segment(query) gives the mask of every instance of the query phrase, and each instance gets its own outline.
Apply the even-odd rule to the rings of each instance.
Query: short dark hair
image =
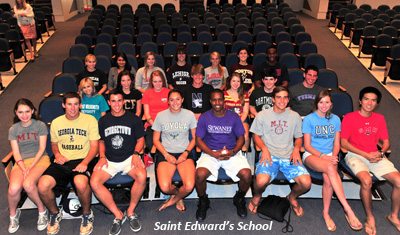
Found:
[[[107,98],[109,101],[111,97],[111,95],[121,95],[123,98],[123,95],[122,90],[116,89],[114,89],[110,91]]]
[[[274,77],[276,80],[278,77],[276,71],[276,69],[271,67],[267,68],[269,69],[264,69],[262,75],[261,79],[265,77]]]
[[[210,94],[210,98],[214,95],[212,94],[219,93],[220,93],[224,99],[224,92],[220,89],[215,89],[213,90],[212,90]]]
[[[276,86],[273,90],[272,94],[275,99],[276,94],[282,91],[286,91],[289,95],[289,91],[288,88],[281,86]]]
[[[269,46],[266,50],[267,53],[270,49],[273,49],[277,50],[276,46],[273,45]]]
[[[181,97],[182,99],[184,97],[182,91],[181,91],[177,89],[174,89],[170,90],[168,94],[168,99],[172,93],[178,93]]]
[[[81,104],[81,99],[80,95],[76,92],[69,92],[65,94],[64,93],[63,100],[64,101],[62,101],[64,105],[66,104],[66,100],[71,98],[75,98],[79,99],[79,104]]]
[[[367,86],[369,87],[364,87],[359,93],[359,101],[361,101],[365,94],[368,93],[372,93],[376,95],[377,97],[377,103],[379,104],[381,100],[382,96],[382,93],[375,87]]]
[[[305,73],[304,71],[305,74],[310,70],[316,71],[318,75],[319,71],[318,67],[317,67],[314,65],[308,65],[305,69]]]

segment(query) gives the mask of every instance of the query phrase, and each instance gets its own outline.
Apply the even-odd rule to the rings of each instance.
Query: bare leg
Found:
[[[209,170],[205,168],[201,167],[196,169],[196,179],[195,177],[196,182],[195,187],[196,187],[196,191],[199,197],[204,196],[206,192],[206,180],[211,174]]]
[[[90,214],[91,202],[91,194],[92,192],[89,183],[89,178],[85,175],[76,175],[73,180],[74,180],[74,184],[77,192],[77,195],[82,206],[84,216]]]
[[[104,184],[107,180],[111,178],[111,176],[107,173],[101,170],[97,171],[94,171],[92,176],[90,180],[90,184],[94,193],[99,201],[101,201],[114,216],[118,219],[122,219],[123,215],[123,213],[117,206],[110,192],[104,185]]]
[[[21,193],[23,186],[23,174],[19,167],[16,167],[18,168],[12,170],[11,173],[9,183],[8,194],[8,198],[9,210],[10,216],[15,216],[18,203],[21,197]]]
[[[48,175],[43,175],[45,176],[40,177],[38,185],[39,195],[41,199],[44,204],[48,209],[51,214],[56,214],[60,211],[59,210],[56,204],[55,197],[55,193],[54,195],[53,189],[56,185],[56,182],[54,178]]]
[[[393,188],[391,196],[392,205],[391,208],[390,220],[394,222],[391,223],[399,224],[400,222],[398,215],[400,207],[400,173],[398,172],[393,172],[382,176],[386,179],[392,184]]]
[[[375,234],[376,232],[375,218],[372,212],[372,196],[371,192],[372,184],[372,180],[370,175],[368,171],[364,171],[360,172],[356,175],[360,181],[360,187],[361,185],[360,192],[360,196],[363,203],[364,209],[367,217],[366,220],[366,230],[368,229],[372,231],[370,234]]]
[[[262,194],[263,193],[270,182],[270,175],[264,174],[258,174],[254,182],[254,186],[253,197],[250,202],[248,206],[249,211],[252,213],[256,213],[257,207],[260,201]]]
[[[31,44],[30,39],[25,39],[25,42],[27,46],[30,53],[30,59],[34,59],[33,49]]]
[[[311,185],[311,179],[309,175],[303,175],[299,176],[294,179],[296,183],[294,185],[289,195],[288,194],[288,199],[291,204],[292,205],[295,212],[298,216],[302,216],[303,214],[303,210],[299,204],[298,205],[297,199],[298,197],[306,192],[310,189]]]
[[[145,168],[134,168],[128,173],[135,181],[131,189],[131,198],[129,206],[127,210],[127,216],[129,216],[133,215],[137,205],[146,187],[146,185],[147,173]]]
[[[45,211],[45,207],[41,200],[40,199],[38,191],[38,187],[37,187],[39,179],[47,167],[35,166],[29,172],[29,173],[23,183],[23,187],[24,189],[27,193],[29,198],[35,203],[38,208],[39,213],[40,212],[44,212]]]

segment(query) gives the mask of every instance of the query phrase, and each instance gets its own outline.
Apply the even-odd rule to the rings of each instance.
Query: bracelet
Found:
[[[379,151],[381,155],[381,158],[384,158],[385,154],[385,152],[381,151]]]
[[[189,155],[191,151],[187,149],[185,149],[184,152],[187,152]]]
[[[99,157],[101,160],[102,158],[106,159],[106,157]]]
[[[136,155],[141,156],[141,155],[138,151],[134,151],[134,153],[132,154]]]
[[[322,152],[319,154],[319,158],[323,156],[324,154]]]
[[[21,159],[16,162],[17,166],[19,163],[20,162],[24,161]]]

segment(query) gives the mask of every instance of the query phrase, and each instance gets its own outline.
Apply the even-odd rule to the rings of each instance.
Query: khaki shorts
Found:
[[[48,156],[47,155],[43,155],[40,160],[36,163],[35,167],[39,167],[45,169],[43,170],[47,169],[50,164],[50,160]],[[25,167],[29,167],[32,163],[34,161],[34,157],[30,158],[28,158],[23,160]],[[16,164],[15,163],[12,170],[16,169],[20,169],[18,165]]]
[[[384,180],[383,176],[389,173],[395,172],[399,171],[394,167],[394,164],[386,158],[383,158],[381,161],[374,163],[369,162],[367,159],[357,154],[350,152],[348,152],[345,158],[345,162],[355,175],[356,175],[360,172],[365,171],[373,173],[379,180]]]
[[[111,178],[115,176],[117,173],[122,172],[122,175],[126,175],[127,174],[133,169],[132,162],[132,156],[121,162],[115,162],[109,161],[107,158],[107,162],[108,166],[104,165],[102,168],[103,171],[107,173],[111,176]]]
[[[250,169],[249,163],[240,150],[236,155],[232,157],[227,160],[219,160],[203,152],[197,162],[196,169],[201,167],[205,168],[209,170],[211,174],[207,180],[214,182],[218,180],[218,173],[220,166],[224,169],[226,173],[234,182],[238,182],[240,180],[237,176],[240,170],[245,169]]]

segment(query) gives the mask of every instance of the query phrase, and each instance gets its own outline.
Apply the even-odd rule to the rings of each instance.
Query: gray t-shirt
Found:
[[[281,113],[275,113],[272,108],[259,112],[252,124],[250,131],[255,134],[259,135],[268,148],[271,155],[276,157],[289,159],[294,148],[293,143],[293,138],[298,138],[302,137],[302,120],[300,116],[289,108],[286,108],[285,112]]]
[[[218,69],[219,68],[212,68],[211,66],[206,68],[205,69],[204,83],[207,84],[212,85],[214,89],[220,89],[225,82],[229,75],[227,70],[226,67],[222,66],[223,74],[223,76],[220,75]]]
[[[184,152],[187,147],[189,143],[189,136],[190,130],[197,127],[197,121],[194,116],[193,112],[186,109],[181,109],[180,113],[173,113],[168,109],[163,111],[159,112],[152,126],[153,130],[161,132],[161,140],[162,144],[166,150],[170,153],[180,153]]]
[[[298,112],[300,116],[305,116],[309,114],[313,111],[314,105],[315,100],[319,92],[323,90],[323,88],[315,84],[313,88],[307,88],[302,84],[304,83],[299,83],[289,88],[290,92],[290,106],[294,111]]]
[[[20,122],[13,124],[9,130],[8,140],[16,140],[18,144],[20,154],[23,159],[31,158],[35,156],[39,150],[39,136],[47,136],[48,130],[46,124],[41,121],[36,120],[32,118],[32,124],[27,127],[23,127]],[[42,155],[47,155],[45,151]]]
[[[163,70],[159,67],[156,66],[151,69],[148,68],[146,72],[146,77],[145,74],[145,68],[143,67],[139,68],[136,74],[135,79],[135,88],[139,90],[140,89],[148,89],[149,85],[150,77],[152,73],[152,72],[157,70],[161,71],[164,76],[166,84],[168,84],[166,78],[166,76]],[[168,88],[168,85],[167,86]]]

